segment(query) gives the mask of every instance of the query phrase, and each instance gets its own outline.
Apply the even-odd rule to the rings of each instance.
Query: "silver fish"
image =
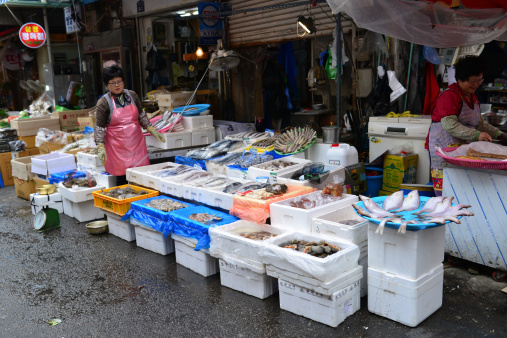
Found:
[[[384,217],[390,217],[394,216],[394,214],[386,211],[384,210],[375,203],[371,198],[362,195],[358,195],[363,202],[366,208],[370,213],[378,215]]]
[[[420,214],[426,212],[431,212],[435,209],[437,204],[441,202],[446,198],[442,196],[437,196],[439,197],[433,197],[427,200],[422,209],[414,213],[415,214]]]
[[[412,190],[403,201],[402,207],[399,209],[395,211],[397,212],[406,211],[410,211],[414,210],[418,208],[420,203],[419,194],[417,190]]]
[[[394,193],[387,197],[386,198],[383,203],[383,208],[384,210],[389,211],[397,209],[401,207],[403,203],[403,199],[404,195],[403,191],[399,191]]]

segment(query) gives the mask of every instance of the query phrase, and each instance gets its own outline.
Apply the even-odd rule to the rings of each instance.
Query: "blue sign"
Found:
[[[223,31],[223,23],[219,16],[219,9],[220,3],[210,2],[198,2],[199,22],[199,29],[200,45],[217,45],[217,40],[222,39]]]

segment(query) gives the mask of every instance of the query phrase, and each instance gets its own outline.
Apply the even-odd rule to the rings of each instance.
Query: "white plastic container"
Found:
[[[363,273],[350,278],[342,284],[343,287],[330,296],[321,294],[296,284],[291,283],[282,279],[278,279],[279,285],[279,290],[280,308],[293,313],[333,327],[337,326],[350,316],[360,309],[360,282]]]
[[[282,174],[289,175],[295,172],[300,169],[306,164],[310,163],[311,161],[293,156],[289,156],[283,158],[270,161],[249,167],[247,174],[247,178],[253,180],[260,176],[266,176],[268,177],[272,174],[277,176]],[[283,168],[276,170],[268,170],[261,168],[275,162],[292,162],[296,164]]]
[[[341,199],[324,205],[309,209],[298,208],[290,206],[290,202],[298,198],[302,198],[300,196],[270,204],[270,210],[271,224],[276,227],[284,228],[293,231],[297,231],[309,233],[312,231],[312,220],[317,217],[337,210],[352,204],[358,201],[358,197],[354,195],[343,194]],[[311,198],[321,194],[320,190],[309,194],[302,195]]]
[[[152,173],[165,169],[172,169],[178,167],[182,165],[171,162],[166,162],[145,166],[126,169],[126,178],[129,182],[141,185],[146,187],[155,186],[155,182],[160,180],[163,178],[157,177]]]
[[[368,240],[368,221],[356,214],[351,204],[345,207],[329,213],[317,217],[312,220],[312,232],[323,235],[330,236],[346,240],[358,245]],[[352,220],[359,221],[359,223],[352,225],[347,225],[340,222],[345,221],[346,220]]]
[[[213,128],[213,116],[211,115],[207,115],[203,116],[183,116],[181,122],[181,123],[185,130],[195,130],[200,129]]]
[[[102,218],[104,217],[104,213],[102,209],[94,206],[94,200],[88,200],[90,201],[85,201],[77,203],[71,202],[73,210],[73,217],[80,222],[86,222]]]
[[[277,183],[289,185],[304,186],[310,186],[320,190],[324,189],[328,183],[332,183],[335,176],[339,175],[345,178],[345,168],[341,166],[326,165],[324,170],[329,170],[329,173],[326,179],[321,183],[312,183],[307,180],[302,181],[289,178],[294,174],[294,172],[277,175]]]
[[[74,217],[73,208],[73,202],[68,199],[64,198],[62,198],[63,202],[63,213],[68,216],[73,218]]]
[[[90,154],[82,152],[78,152],[76,155],[77,163],[81,163],[85,165],[97,167],[103,166],[102,162],[101,161],[97,155]]]
[[[110,212],[104,211],[104,214],[106,214],[108,223],[109,233],[129,242],[136,241],[135,226],[128,221],[122,221],[120,216]]]
[[[191,141],[191,146],[207,145],[212,143],[215,142],[216,137],[215,134],[215,130],[212,126],[211,128],[206,128],[202,129],[192,130]]]
[[[260,299],[265,299],[278,291],[278,280],[269,276],[264,273],[258,273],[253,271],[246,263],[228,258],[227,260],[219,259],[220,275],[221,285],[225,286]]]
[[[174,252],[174,240],[170,236],[166,237],[160,232],[148,227],[143,225],[139,222],[132,218],[130,221],[135,227],[136,242],[137,246],[145,249],[162,255],[166,255],[170,254]]]
[[[207,277],[215,274],[219,271],[218,260],[210,255],[208,250],[195,251],[194,249],[197,242],[195,239],[187,238],[173,234],[171,235],[174,240],[176,259],[177,263],[205,277]]]
[[[80,171],[94,173],[104,172],[105,170],[105,166],[94,166],[86,164],[80,163],[78,161],[77,166],[77,170]]]
[[[68,188],[65,187],[61,181],[58,188],[63,198],[67,199],[75,203],[89,201],[94,199],[92,193],[94,191],[105,189],[104,185],[103,187],[98,185],[94,187],[86,188],[80,187],[76,189]]]
[[[97,185],[104,186],[105,189],[110,188],[116,186],[116,176],[103,173],[96,173],[92,176],[96,178],[97,184]]]
[[[358,153],[355,147],[345,143],[335,144],[331,145],[331,146],[327,152],[326,157],[326,164],[333,165],[338,165],[346,167],[347,166],[353,165],[358,163]]]
[[[382,272],[372,268],[368,268],[368,310],[373,313],[401,323],[411,327],[415,327],[432,314],[442,306],[443,290],[443,264],[439,265],[417,279],[410,279],[388,273]]]
[[[145,136],[146,145],[155,147],[161,149],[172,149],[183,148],[192,146],[192,133],[187,130],[178,132],[164,133],[163,135],[167,141],[161,142],[157,140],[153,135]]]
[[[60,214],[64,213],[63,202],[62,196],[59,192],[48,195],[41,195],[37,193],[30,194],[30,197],[32,213],[34,215],[45,206],[49,208],[57,209]]]
[[[220,208],[227,210],[231,209],[233,205],[233,199],[234,195],[222,192],[222,190],[210,190],[212,189],[208,190],[207,191],[205,198],[205,203],[208,205]]]
[[[362,268],[363,272],[363,277],[361,280],[361,287],[360,294],[361,298],[368,295],[368,283],[367,285],[368,277],[367,279],[368,274],[368,259],[367,252],[365,255],[361,254],[358,263]]]
[[[178,183],[181,181],[175,180],[165,179],[161,179],[159,183],[160,185],[160,192],[166,194],[176,197],[182,197],[183,195],[183,188],[181,183]]]
[[[416,231],[408,231],[404,234],[397,233],[397,229],[385,228],[382,235],[375,233],[377,225],[370,222],[368,228],[368,266],[377,270],[406,278],[417,279],[431,271],[436,267],[441,265],[444,259],[445,226]]]

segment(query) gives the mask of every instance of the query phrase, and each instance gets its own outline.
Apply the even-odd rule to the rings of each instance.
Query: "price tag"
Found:
[[[247,172],[246,171],[242,171],[242,178],[243,180],[247,180]]]
[[[277,173],[273,172],[271,172],[269,178],[269,180],[270,184],[274,184],[277,183]]]
[[[195,169],[200,170],[202,171],[203,169],[199,164],[195,163],[194,166]]]
[[[250,139],[248,138],[243,138],[243,142],[245,145],[249,145],[250,143]]]

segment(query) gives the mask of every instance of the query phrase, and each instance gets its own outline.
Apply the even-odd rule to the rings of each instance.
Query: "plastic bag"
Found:
[[[425,59],[429,62],[433,64],[440,64],[441,62],[439,55],[436,49],[437,48],[425,46],[423,48],[423,55]]]
[[[26,146],[26,145],[25,141],[19,140],[15,140],[17,141],[11,141],[8,143],[10,148],[11,152],[20,152],[25,150]]]
[[[324,67],[327,73],[329,79],[336,79],[337,73],[337,67],[334,67],[333,69],[332,63],[333,59],[332,58],[331,47],[328,47],[328,56],[325,63],[325,67]]]
[[[94,138],[84,138],[72,143],[68,144],[58,151],[63,152],[64,152],[77,149],[94,148],[96,148],[96,145],[93,139]]]
[[[64,132],[60,131],[52,131],[46,128],[40,128],[36,135],[35,144],[37,148],[45,143],[62,144],[67,144],[67,140],[68,134]]]
[[[382,76],[377,82],[373,90],[369,94],[366,98],[370,106],[373,110],[373,114],[376,116],[383,116],[387,115],[390,111],[390,97],[392,90],[389,86],[389,82],[387,76]]]
[[[389,149],[388,152],[389,155],[403,156],[408,155],[414,153],[414,148],[412,143],[406,143],[398,145],[397,145]]]

